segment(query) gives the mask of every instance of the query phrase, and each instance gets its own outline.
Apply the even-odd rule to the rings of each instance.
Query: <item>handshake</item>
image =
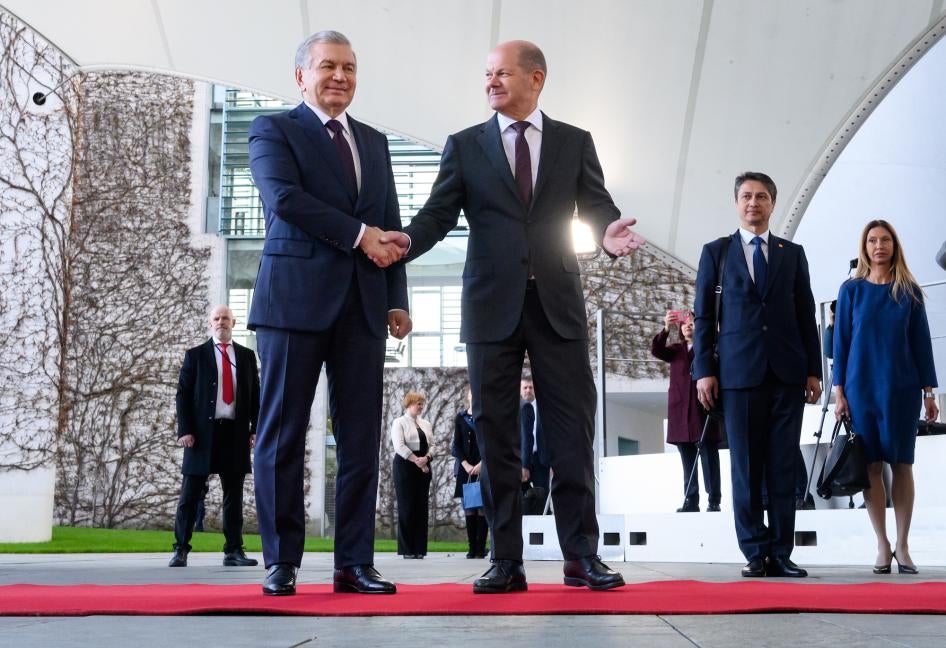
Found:
[[[396,231],[385,231],[375,227],[366,227],[358,246],[372,262],[381,268],[385,268],[398,261],[407,253],[410,246],[410,238],[402,232]]]

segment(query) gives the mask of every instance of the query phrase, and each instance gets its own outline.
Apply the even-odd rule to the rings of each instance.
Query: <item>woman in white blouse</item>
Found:
[[[429,511],[428,504],[431,479],[431,468],[433,433],[431,424],[419,416],[425,404],[425,398],[421,393],[410,391],[404,399],[405,414],[394,421],[391,430],[391,439],[395,454],[393,461],[393,472],[398,508],[398,552],[406,559],[421,559],[426,555]]]

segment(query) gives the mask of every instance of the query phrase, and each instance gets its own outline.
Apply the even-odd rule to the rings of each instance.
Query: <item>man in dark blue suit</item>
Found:
[[[552,495],[559,539],[565,559],[565,584],[602,590],[623,585],[623,578],[598,559],[598,528],[595,514],[593,444],[596,393],[588,355],[588,327],[578,261],[570,232],[576,209],[592,230],[598,243],[612,256],[629,255],[643,240],[629,229],[635,219],[622,219],[607,190],[591,136],[587,131],[548,118],[537,107],[548,69],[540,48],[523,40],[497,45],[487,59],[485,88],[494,117],[448,137],[430,198],[402,233],[384,238],[409,248],[409,259],[424,253],[456,226],[461,209],[471,227],[463,276],[461,338],[466,344],[477,437],[483,459],[484,507],[493,537],[491,569],[474,583],[474,593],[489,593],[527,590],[522,562],[521,479],[518,384],[528,351],[554,476]]]
[[[523,488],[525,493],[528,493],[527,485],[531,483],[532,487],[542,489],[537,493],[542,495],[542,502],[543,506],[548,492],[550,475],[549,457],[535,398],[534,385],[531,377],[525,375],[520,381],[520,394],[522,401],[520,408],[520,439]],[[538,507],[538,502],[532,503]],[[528,505],[525,510],[528,514]]]
[[[321,367],[326,366],[337,458],[334,590],[364,593],[394,593],[395,586],[382,578],[372,565],[381,424],[382,380],[386,334],[402,339],[410,331],[404,266],[381,268],[400,258],[398,247],[378,242],[383,230],[400,230],[400,214],[386,136],[346,115],[356,87],[356,60],[348,39],[338,32],[320,32],[306,39],[296,51],[295,79],[305,101],[289,112],[257,117],[249,131],[250,167],[265,209],[266,237],[248,324],[256,333],[261,366],[261,404],[255,459],[257,508],[267,574],[262,590],[269,595],[293,594],[303,551],[305,527],[303,482],[306,429]]]
[[[794,483],[804,403],[816,403],[821,394],[820,350],[807,261],[801,246],[770,234],[769,223],[777,193],[775,183],[764,173],[748,172],[735,178],[735,199],[741,227],[732,236],[704,245],[697,274],[695,308],[694,371],[699,399],[708,411],[721,402],[730,450],[734,515],[738,543],[748,562],[741,572],[745,577],[770,576],[804,577],[808,573],[791,561],[795,518]],[[722,282],[718,337],[718,361],[713,355],[717,338],[715,304],[721,254],[726,253]],[[768,527],[764,522],[762,500],[763,478],[768,496]]]

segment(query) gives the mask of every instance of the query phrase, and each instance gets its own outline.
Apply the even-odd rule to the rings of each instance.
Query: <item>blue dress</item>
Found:
[[[837,302],[833,348],[834,354],[834,384],[842,386],[849,404],[854,430],[863,437],[868,462],[913,464],[917,425],[921,409],[921,387],[937,386],[929,326],[924,304],[900,293],[898,302],[893,299],[889,284],[874,284],[863,279],[847,280],[841,287]]]

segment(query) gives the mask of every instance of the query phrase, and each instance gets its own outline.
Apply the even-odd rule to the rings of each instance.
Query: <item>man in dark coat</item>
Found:
[[[259,376],[254,352],[232,341],[233,313],[227,305],[218,305],[212,309],[209,319],[211,338],[186,352],[180,375],[176,398],[178,443],[184,448],[182,487],[176,515],[174,554],[169,563],[171,567],[185,567],[199,502],[210,474],[219,474],[223,491],[224,566],[256,566],[257,560],[245,556],[242,539],[243,515],[243,487],[246,474],[251,472],[250,449],[254,444],[259,405]]]

